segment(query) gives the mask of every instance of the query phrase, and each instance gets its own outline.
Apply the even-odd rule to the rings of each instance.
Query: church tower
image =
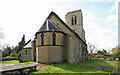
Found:
[[[78,34],[82,39],[83,40],[86,42],[85,37],[85,32],[83,28],[83,18],[82,11],[80,10],[75,10],[77,11],[68,12],[65,16],[65,20],[66,24],[70,26],[77,34],[78,32]]]

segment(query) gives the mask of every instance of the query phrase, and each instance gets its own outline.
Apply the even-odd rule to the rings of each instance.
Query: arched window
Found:
[[[53,38],[53,45],[56,45],[56,34],[54,33],[52,34]]]
[[[26,56],[28,54],[26,49]]]
[[[71,22],[73,26],[73,16],[72,18],[72,21]]]
[[[41,37],[41,44],[43,47],[44,43],[44,34],[42,32]]]
[[[74,21],[75,19],[75,26],[77,24],[77,20],[76,15]]]
[[[76,16],[72,16],[72,20],[71,21],[72,25],[76,25],[77,23],[77,17]]]

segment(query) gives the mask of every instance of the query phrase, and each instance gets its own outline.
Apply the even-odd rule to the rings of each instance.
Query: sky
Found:
[[[65,23],[65,16],[67,13],[68,12],[81,9],[83,14],[83,26],[85,30],[86,43],[96,44],[96,49],[100,50],[105,49],[109,50],[117,46],[118,44],[118,0],[59,0],[61,1],[55,0],[0,0],[0,32],[3,32],[4,36],[4,38],[0,39],[0,44],[2,45],[1,47],[7,44],[11,46],[16,46],[21,39],[24,33],[25,35],[25,39],[26,43],[29,39],[34,39],[35,35],[35,34],[39,29],[51,11],[54,11]]]

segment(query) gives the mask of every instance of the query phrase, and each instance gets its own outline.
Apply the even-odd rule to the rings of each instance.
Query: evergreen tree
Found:
[[[14,48],[16,48],[16,52],[17,54],[21,51],[24,46],[25,42],[25,36],[24,34],[21,40],[18,44],[19,45]]]

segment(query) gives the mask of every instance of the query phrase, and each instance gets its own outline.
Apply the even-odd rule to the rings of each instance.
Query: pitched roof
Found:
[[[31,47],[31,38],[26,44],[25,42],[24,48],[28,48]]]
[[[38,31],[38,32],[45,31],[53,31],[51,30],[58,31],[63,31],[57,27],[51,20],[48,19],[47,18],[42,26]]]

